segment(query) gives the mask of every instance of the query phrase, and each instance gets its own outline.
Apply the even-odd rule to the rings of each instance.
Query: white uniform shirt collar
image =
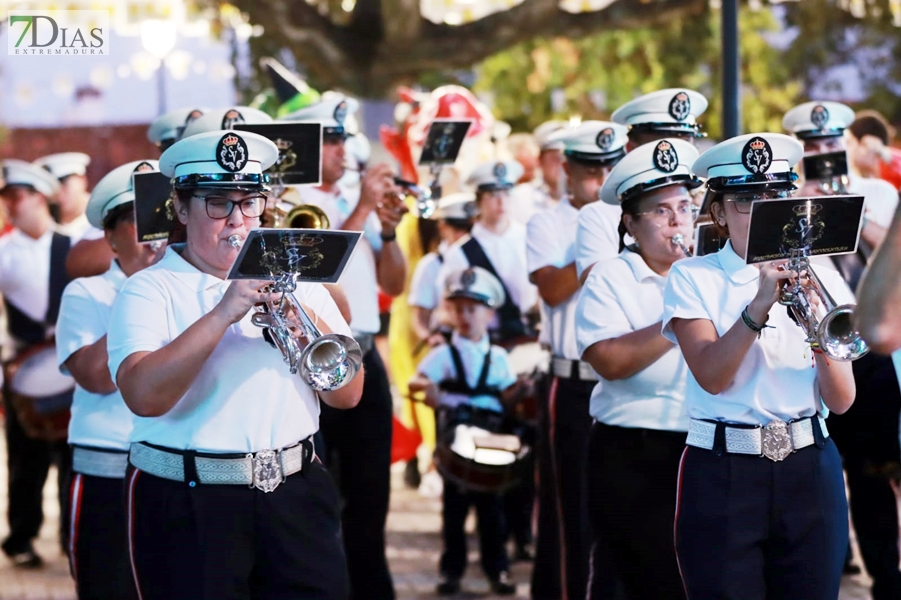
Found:
[[[104,277],[118,293],[122,288],[127,280],[127,277],[122,270],[118,263],[117,259],[113,259],[108,270],[104,273]]]
[[[742,258],[737,255],[733,248],[730,240],[717,254],[720,265],[731,281],[737,284],[742,285],[749,283],[759,278],[759,270],[755,267],[744,262]]]
[[[171,245],[167,247],[165,255],[159,264],[168,271],[174,274],[176,278],[192,288],[209,289],[225,283],[225,281],[214,275],[202,272],[183,258],[181,254],[185,248],[185,244],[181,243]]]
[[[637,282],[642,282],[648,279],[656,279],[665,284],[665,278],[651,269],[640,254],[627,248],[622,251],[620,256],[630,267]]]

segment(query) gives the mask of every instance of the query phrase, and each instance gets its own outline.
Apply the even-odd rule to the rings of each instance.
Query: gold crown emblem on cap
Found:
[[[670,149],[672,147],[670,143],[665,141],[662,141],[657,147],[658,150],[666,151]]]
[[[228,146],[232,146],[238,143],[239,141],[238,137],[233,135],[229,135],[222,139],[222,141],[223,145]]]
[[[766,144],[764,140],[760,139],[755,139],[757,140],[753,140],[750,144],[750,148],[754,150],[761,150],[765,148]]]
[[[799,204],[792,207],[792,211],[799,217],[803,216],[812,215],[816,214],[822,210],[822,205],[816,204],[811,204],[806,203],[802,204]]]

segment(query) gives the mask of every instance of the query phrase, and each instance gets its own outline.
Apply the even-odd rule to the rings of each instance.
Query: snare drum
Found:
[[[434,458],[436,467],[440,474],[466,491],[502,493],[519,482],[523,474],[523,461],[530,452],[530,447],[524,444],[513,422],[499,413],[466,405],[453,408],[440,408],[438,412],[438,436]]]
[[[67,439],[70,410],[75,384],[74,378],[61,373],[58,367],[55,344],[51,341],[36,345],[21,353],[12,361],[4,365],[5,390],[8,395],[11,405],[27,437],[49,441],[62,441]]]

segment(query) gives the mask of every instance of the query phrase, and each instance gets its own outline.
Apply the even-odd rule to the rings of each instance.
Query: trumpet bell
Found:
[[[317,391],[331,391],[341,388],[352,380],[362,367],[362,350],[358,343],[350,337],[338,334],[327,334],[316,339],[307,346],[302,353],[300,371],[301,376],[308,386]]]
[[[820,348],[828,358],[839,361],[854,361],[869,353],[869,347],[854,326],[853,321],[854,305],[846,304],[837,307],[825,315],[818,327],[817,338]]]
[[[302,204],[294,207],[288,211],[281,221],[281,226],[289,228],[320,229],[328,229],[330,225],[328,217],[324,211],[316,205]]]

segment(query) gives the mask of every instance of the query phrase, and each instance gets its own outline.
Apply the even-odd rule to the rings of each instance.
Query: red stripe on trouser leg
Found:
[[[140,473],[139,469],[134,469],[129,478],[127,488],[127,517],[129,557],[131,567],[138,598],[138,600],[142,600],[141,587],[139,583],[137,569],[135,560],[134,539],[135,515],[134,502],[135,504],[135,489],[137,480]]]
[[[678,522],[681,499],[683,474],[684,465],[688,449],[687,445],[681,456],[678,470],[676,506],[674,520],[674,549],[676,557],[677,566],[686,596],[688,598],[688,591],[686,582],[684,577],[679,559],[678,546]]]
[[[554,495],[558,525],[558,533],[560,553],[560,576],[562,600],[568,600],[565,533],[562,502],[562,489],[560,480],[556,448],[557,397],[559,386],[559,377],[553,377],[548,396],[550,454],[551,458],[552,482],[555,491]]]
[[[70,571],[77,584],[77,556],[76,554],[80,515],[81,503],[83,488],[83,475],[79,473],[75,473],[72,480],[69,493],[69,508],[70,512],[69,519],[69,555]]]

